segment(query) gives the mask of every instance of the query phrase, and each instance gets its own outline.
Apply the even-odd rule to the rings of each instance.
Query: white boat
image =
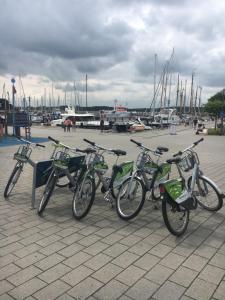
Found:
[[[175,125],[179,125],[181,121],[180,117],[176,115],[176,110],[174,109],[163,109],[158,113],[160,114],[156,114],[154,117],[155,122],[157,122],[161,124],[163,126],[174,124]]]
[[[82,126],[84,123],[85,122],[92,120],[94,120],[94,114],[88,113],[76,113],[74,107],[69,107],[65,109],[65,113],[61,113],[59,119],[53,120],[51,121],[51,125],[54,126],[61,126],[67,118],[68,119],[69,119],[76,122],[76,126]]]

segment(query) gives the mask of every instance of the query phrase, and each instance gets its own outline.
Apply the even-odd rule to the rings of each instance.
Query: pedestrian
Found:
[[[64,132],[66,132],[67,126],[67,120],[65,120],[63,124]]]
[[[198,121],[197,117],[195,117],[193,121],[194,126],[194,130],[196,130]]]
[[[102,133],[104,129],[104,111],[100,111],[100,129]]]
[[[67,121],[67,132],[70,132],[70,129],[72,125],[72,122],[69,118]]]

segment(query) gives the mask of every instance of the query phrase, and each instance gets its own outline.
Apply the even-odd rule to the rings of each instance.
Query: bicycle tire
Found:
[[[137,177],[133,177],[133,181],[139,184],[141,189],[141,194],[139,198],[139,202],[136,207],[134,207],[133,211],[127,213],[124,207],[129,205],[129,202],[133,201],[135,199],[130,197],[130,199],[127,198],[129,197],[123,198],[128,195],[127,190],[125,190],[129,187],[129,183],[132,177],[127,178],[122,184],[120,187],[116,200],[116,210],[119,217],[124,220],[128,220],[132,219],[137,216],[140,211],[142,208],[145,201],[145,197],[146,193],[143,181]],[[137,191],[137,187],[135,183],[134,188],[135,194]],[[124,202],[124,206],[122,202],[122,200]],[[134,193],[133,195],[131,194],[134,198]]]
[[[46,207],[53,192],[54,188],[56,184],[57,178],[54,173],[53,171],[51,175],[50,173],[50,176],[45,188],[41,201],[38,208],[38,215],[41,215]]]
[[[79,220],[85,217],[89,212],[91,208],[95,198],[95,192],[96,190],[95,185],[95,181],[93,177],[89,176],[88,176],[78,184],[74,193],[72,205],[72,209],[75,219]],[[79,212],[79,205],[84,203],[84,198],[81,197],[84,196],[87,191],[88,183],[91,190],[92,191],[88,193],[89,195],[89,201],[85,207],[84,207],[83,211]],[[83,191],[79,190],[81,189],[82,186]],[[85,190],[86,187],[86,192]]]
[[[8,198],[16,184],[19,178],[22,171],[22,163],[17,162],[10,176],[4,191],[4,197],[7,198]],[[14,178],[15,180],[13,183]]]
[[[196,193],[195,192],[195,196],[199,205],[205,209],[209,211],[218,211],[223,205],[223,200],[221,196],[214,185],[213,185],[211,181],[210,182],[207,178],[200,176],[199,175],[199,179],[200,183],[201,181],[205,183],[202,185],[200,184],[202,189],[203,187],[204,189],[205,184],[209,185],[215,193],[216,195],[217,201],[215,206],[208,206],[203,202],[205,201],[201,201],[200,197],[202,198],[205,196],[201,197],[200,195],[196,195]],[[191,186],[192,176],[190,176],[188,180],[188,187],[190,188]],[[195,186],[199,186],[197,184],[197,182]],[[199,193],[199,190],[198,191]]]
[[[184,208],[182,208],[183,210],[179,212],[176,207],[178,206],[171,201],[175,201],[173,200],[169,200],[169,196],[166,194],[163,199],[162,202],[162,213],[165,224],[170,233],[171,233],[176,236],[180,236],[185,233],[186,230],[189,222],[189,210]],[[176,215],[179,219],[180,220],[184,217],[183,221],[179,227],[180,228],[175,227],[175,225],[173,225],[173,220],[175,220],[175,213],[180,215]],[[172,212],[173,214],[172,218],[169,217],[169,213]],[[182,215],[183,213],[183,217]]]
[[[68,178],[65,179],[63,176],[62,178],[58,178],[58,180],[56,184],[57,187],[62,188],[68,186],[70,182]],[[66,182],[63,182],[63,180],[66,180]]]

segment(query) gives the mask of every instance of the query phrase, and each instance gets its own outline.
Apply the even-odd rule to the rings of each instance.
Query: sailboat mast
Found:
[[[176,99],[176,103],[175,108],[177,109],[178,104],[179,92],[179,72],[178,74],[177,87],[177,92]]]
[[[194,76],[194,72],[192,72],[191,88],[190,103],[190,110],[189,111],[191,115],[193,112],[193,88]]]
[[[156,70],[157,64],[156,66],[157,60],[157,54],[155,54],[154,57],[154,89],[153,104],[153,117],[155,113],[155,109],[156,99],[155,100],[156,93]]]
[[[88,81],[87,77],[87,73],[86,76],[86,110],[88,105],[87,98],[87,79]]]
[[[202,88],[203,87],[199,86],[200,91],[199,96],[198,109],[199,114],[201,117],[201,98]]]

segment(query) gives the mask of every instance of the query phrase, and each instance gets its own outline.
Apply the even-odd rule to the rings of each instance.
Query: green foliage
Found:
[[[218,129],[213,128],[209,128],[208,131],[208,135],[221,135],[221,130],[217,128]]]
[[[221,111],[225,111],[225,90],[222,90],[222,91],[216,94],[210,98],[209,98],[207,103],[204,107],[204,110],[209,113],[213,115],[215,117],[219,117],[219,115]]]

